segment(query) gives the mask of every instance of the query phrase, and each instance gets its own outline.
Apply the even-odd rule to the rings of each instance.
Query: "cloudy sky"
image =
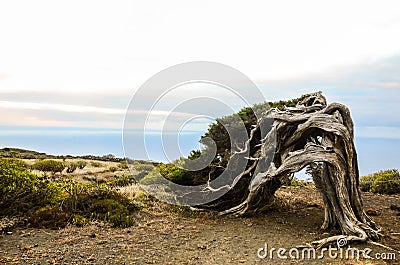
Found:
[[[396,151],[400,146],[399,110],[400,88],[400,4],[396,1],[173,1],[53,1],[15,1],[0,1],[0,146],[14,146],[54,153],[114,153],[122,156],[121,132],[126,109],[133,94],[148,79],[159,71],[176,64],[192,61],[211,61],[226,64],[242,72],[254,81],[268,101],[293,98],[305,93],[322,90],[329,102],[342,102],[350,107],[355,123],[360,156],[361,170],[365,172],[383,167],[399,167]],[[245,106],[241,99],[232,97],[216,86],[204,85],[204,88],[183,87],[163,98],[158,111],[159,116],[165,116],[176,101],[197,97],[199,92],[211,94],[232,109],[207,109],[216,117],[230,113]],[[185,138],[186,145],[183,149],[193,147],[202,131],[212,119],[201,119],[187,127],[187,131],[198,131],[191,137]],[[181,110],[183,114],[197,112],[194,106]],[[159,123],[153,123],[148,128],[159,129]],[[369,165],[372,160],[376,161],[373,167]],[[61,140],[68,134],[70,138]],[[59,138],[50,138],[56,134]]]

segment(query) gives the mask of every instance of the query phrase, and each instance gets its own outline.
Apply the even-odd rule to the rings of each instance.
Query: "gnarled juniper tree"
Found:
[[[250,124],[245,124],[249,131],[250,138],[244,143],[239,151],[223,154],[224,150],[219,150],[219,159],[204,170],[200,174],[216,175],[224,169],[224,160],[233,159],[245,151],[249,151],[248,163],[244,171],[240,172],[229,187],[229,192],[217,200],[201,207],[216,209],[225,214],[240,216],[261,211],[270,205],[273,200],[275,191],[280,188],[284,179],[296,172],[308,167],[317,188],[322,195],[325,206],[325,219],[322,225],[322,229],[339,228],[348,241],[357,241],[378,240],[379,230],[371,219],[364,211],[359,184],[359,174],[356,149],[354,143],[354,135],[353,122],[348,108],[342,104],[334,103],[327,105],[325,97],[319,92],[302,96],[294,107],[274,108],[266,110],[259,120],[250,119]],[[338,236],[312,242],[319,247],[337,240]],[[209,193],[219,189],[209,186]],[[268,127],[265,134],[261,133],[263,126]],[[273,155],[268,155],[273,149]]]

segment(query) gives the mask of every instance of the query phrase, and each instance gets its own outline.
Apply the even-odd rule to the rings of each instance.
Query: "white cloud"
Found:
[[[333,1],[253,1],[249,3],[226,1],[202,1],[197,3],[177,1],[50,1],[17,1],[1,1],[0,6],[0,72],[7,76],[0,80],[0,90],[43,90],[107,92],[130,91],[138,87],[147,79],[157,72],[174,64],[195,60],[211,60],[231,65],[254,79],[272,79],[299,76],[309,73],[322,71],[333,66],[344,65],[398,53],[400,48],[399,20],[398,15],[399,6],[398,1]]]
[[[16,109],[35,110],[54,110],[66,112],[87,113],[112,114],[125,114],[126,110],[122,109],[103,108],[99,107],[86,106],[72,105],[63,104],[41,103],[19,102],[4,101],[0,101],[0,108]]]
[[[174,64],[195,60],[208,60],[220,62],[235,67],[254,80],[258,80],[267,100],[289,98],[316,90],[323,90],[329,101],[340,101],[350,106],[357,125],[367,127],[390,127],[399,122],[397,106],[398,100],[398,58],[381,63],[380,58],[394,54],[400,54],[400,25],[398,1],[335,1],[330,3],[318,1],[253,1],[249,3],[226,1],[202,1],[197,3],[177,1],[65,1],[17,1],[0,2],[0,92],[1,123],[8,125],[25,125],[121,128],[130,95],[146,80],[159,71]],[[150,122],[149,128],[159,129],[175,105],[186,98],[198,96],[198,90],[205,96],[226,100],[228,108],[222,109],[193,103],[189,108],[174,110],[175,123],[170,126],[181,126],[183,121],[193,116],[200,109],[205,109],[209,116],[217,117],[235,112],[246,104],[228,93],[202,86],[184,92],[176,90],[170,94],[153,113],[154,120]],[[205,121],[186,128],[199,130],[205,126]],[[147,110],[139,110],[136,115],[147,115]],[[379,114],[389,109],[384,118]],[[360,64],[362,69],[354,71]]]

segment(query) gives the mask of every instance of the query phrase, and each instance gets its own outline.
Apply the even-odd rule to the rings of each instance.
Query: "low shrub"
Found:
[[[307,182],[303,180],[300,180],[296,178],[292,178],[291,180],[290,178],[290,186],[299,187],[305,187],[307,186]]]
[[[32,166],[32,168],[43,172],[51,172],[54,174],[58,172],[62,172],[63,171],[65,167],[63,163],[63,162],[58,161],[54,160],[37,160]]]
[[[136,183],[136,177],[133,175],[124,175],[122,176],[114,176],[114,178],[110,181],[107,182],[107,186],[108,185],[111,187],[124,187],[129,186]]]
[[[91,161],[90,163],[92,167],[96,167],[97,168],[98,167],[102,167],[103,165],[103,163],[96,161]]]
[[[148,172],[144,177],[139,180],[139,183],[143,185],[149,185],[158,184],[160,183],[160,179],[161,175],[157,172],[155,171],[151,171],[153,172]]]
[[[73,215],[72,225],[73,224],[78,227],[82,227],[87,225],[90,224],[90,221],[85,217],[81,215],[77,214]]]
[[[73,173],[78,167],[77,163],[72,162],[67,164],[66,163],[67,168],[66,172],[69,173]]]
[[[370,192],[372,188],[374,182],[377,177],[377,174],[373,174],[369,175],[360,177],[360,182],[359,186],[361,191],[366,192]]]
[[[176,205],[171,205],[170,207],[171,211],[175,212],[185,217],[193,217],[197,215],[198,213],[197,211],[193,211],[190,207],[186,206]]]
[[[130,213],[143,207],[143,203],[133,201],[123,194],[115,190],[112,186],[105,184],[86,184],[78,183],[71,179],[60,179],[56,181],[51,181],[43,176],[39,177],[25,169],[25,165],[18,160],[0,158],[0,217],[7,216],[23,216],[28,217],[33,226],[37,227],[56,228],[64,227],[66,224],[70,223],[80,226],[87,224],[90,219],[100,219],[108,222],[114,227],[126,227],[132,225],[133,223]]]
[[[109,169],[110,172],[115,172],[119,169],[117,167],[111,166]]]
[[[89,211],[99,219],[109,222],[113,227],[128,227],[133,225],[134,221],[129,215],[129,211],[127,207],[120,202],[116,200],[112,199],[102,199],[104,200],[99,200],[95,202],[90,206]]]
[[[391,169],[389,170],[385,170],[374,173],[370,175],[364,176],[360,178],[360,188],[362,191],[383,194],[395,194],[400,193],[400,177],[398,169]]]
[[[80,160],[81,161],[77,161],[76,164],[79,169],[84,169],[86,167],[87,163],[86,161]]]
[[[380,172],[379,176],[374,180],[371,190],[371,192],[375,193],[384,194],[395,194],[400,193],[400,176],[398,170],[388,170]]]
[[[39,209],[32,214],[31,213],[30,219],[30,223],[34,226],[32,227],[42,228],[59,229],[65,227],[68,223],[70,219],[71,215],[63,211],[60,207],[48,205]]]
[[[118,168],[121,170],[125,170],[129,169],[129,167],[127,161],[123,161],[118,164]]]
[[[139,200],[141,202],[149,201],[152,197],[150,197],[150,195],[146,192],[142,190],[139,190],[135,195],[135,199]]]
[[[183,169],[173,164],[160,164],[160,165],[156,167],[157,171],[165,178],[175,183],[177,183],[179,184],[184,178],[186,171]]]
[[[29,213],[36,210],[41,207],[45,206],[53,196],[54,189],[49,185],[49,181],[43,177],[39,177],[30,172],[26,169],[26,165],[22,160],[5,158],[0,158],[0,216],[15,215],[19,215]]]
[[[22,159],[14,158],[4,158],[7,162],[8,163],[13,164],[18,168],[22,170],[29,170],[30,168],[29,164],[23,160]]]

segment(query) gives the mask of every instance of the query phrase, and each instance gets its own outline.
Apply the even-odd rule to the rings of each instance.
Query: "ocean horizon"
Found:
[[[93,155],[100,156],[109,154],[113,154],[117,157],[125,157],[123,143],[123,135],[122,130],[110,129],[99,130],[89,129],[85,130],[71,129],[67,130],[63,129],[24,128],[16,131],[10,131],[8,127],[0,129],[0,148],[8,147],[26,149],[56,155],[72,155],[76,156],[85,155]],[[358,159],[360,175],[367,175],[384,169],[399,168],[398,150],[400,149],[400,139],[356,137],[355,142]],[[145,135],[146,146],[149,155],[138,153],[132,159],[143,160],[150,160],[162,162],[168,162],[163,150],[161,135],[156,133],[151,133]],[[199,149],[199,140],[203,132],[190,132],[179,135],[179,146],[183,156],[187,156],[191,150]],[[180,157],[172,157],[168,160],[173,160]]]

